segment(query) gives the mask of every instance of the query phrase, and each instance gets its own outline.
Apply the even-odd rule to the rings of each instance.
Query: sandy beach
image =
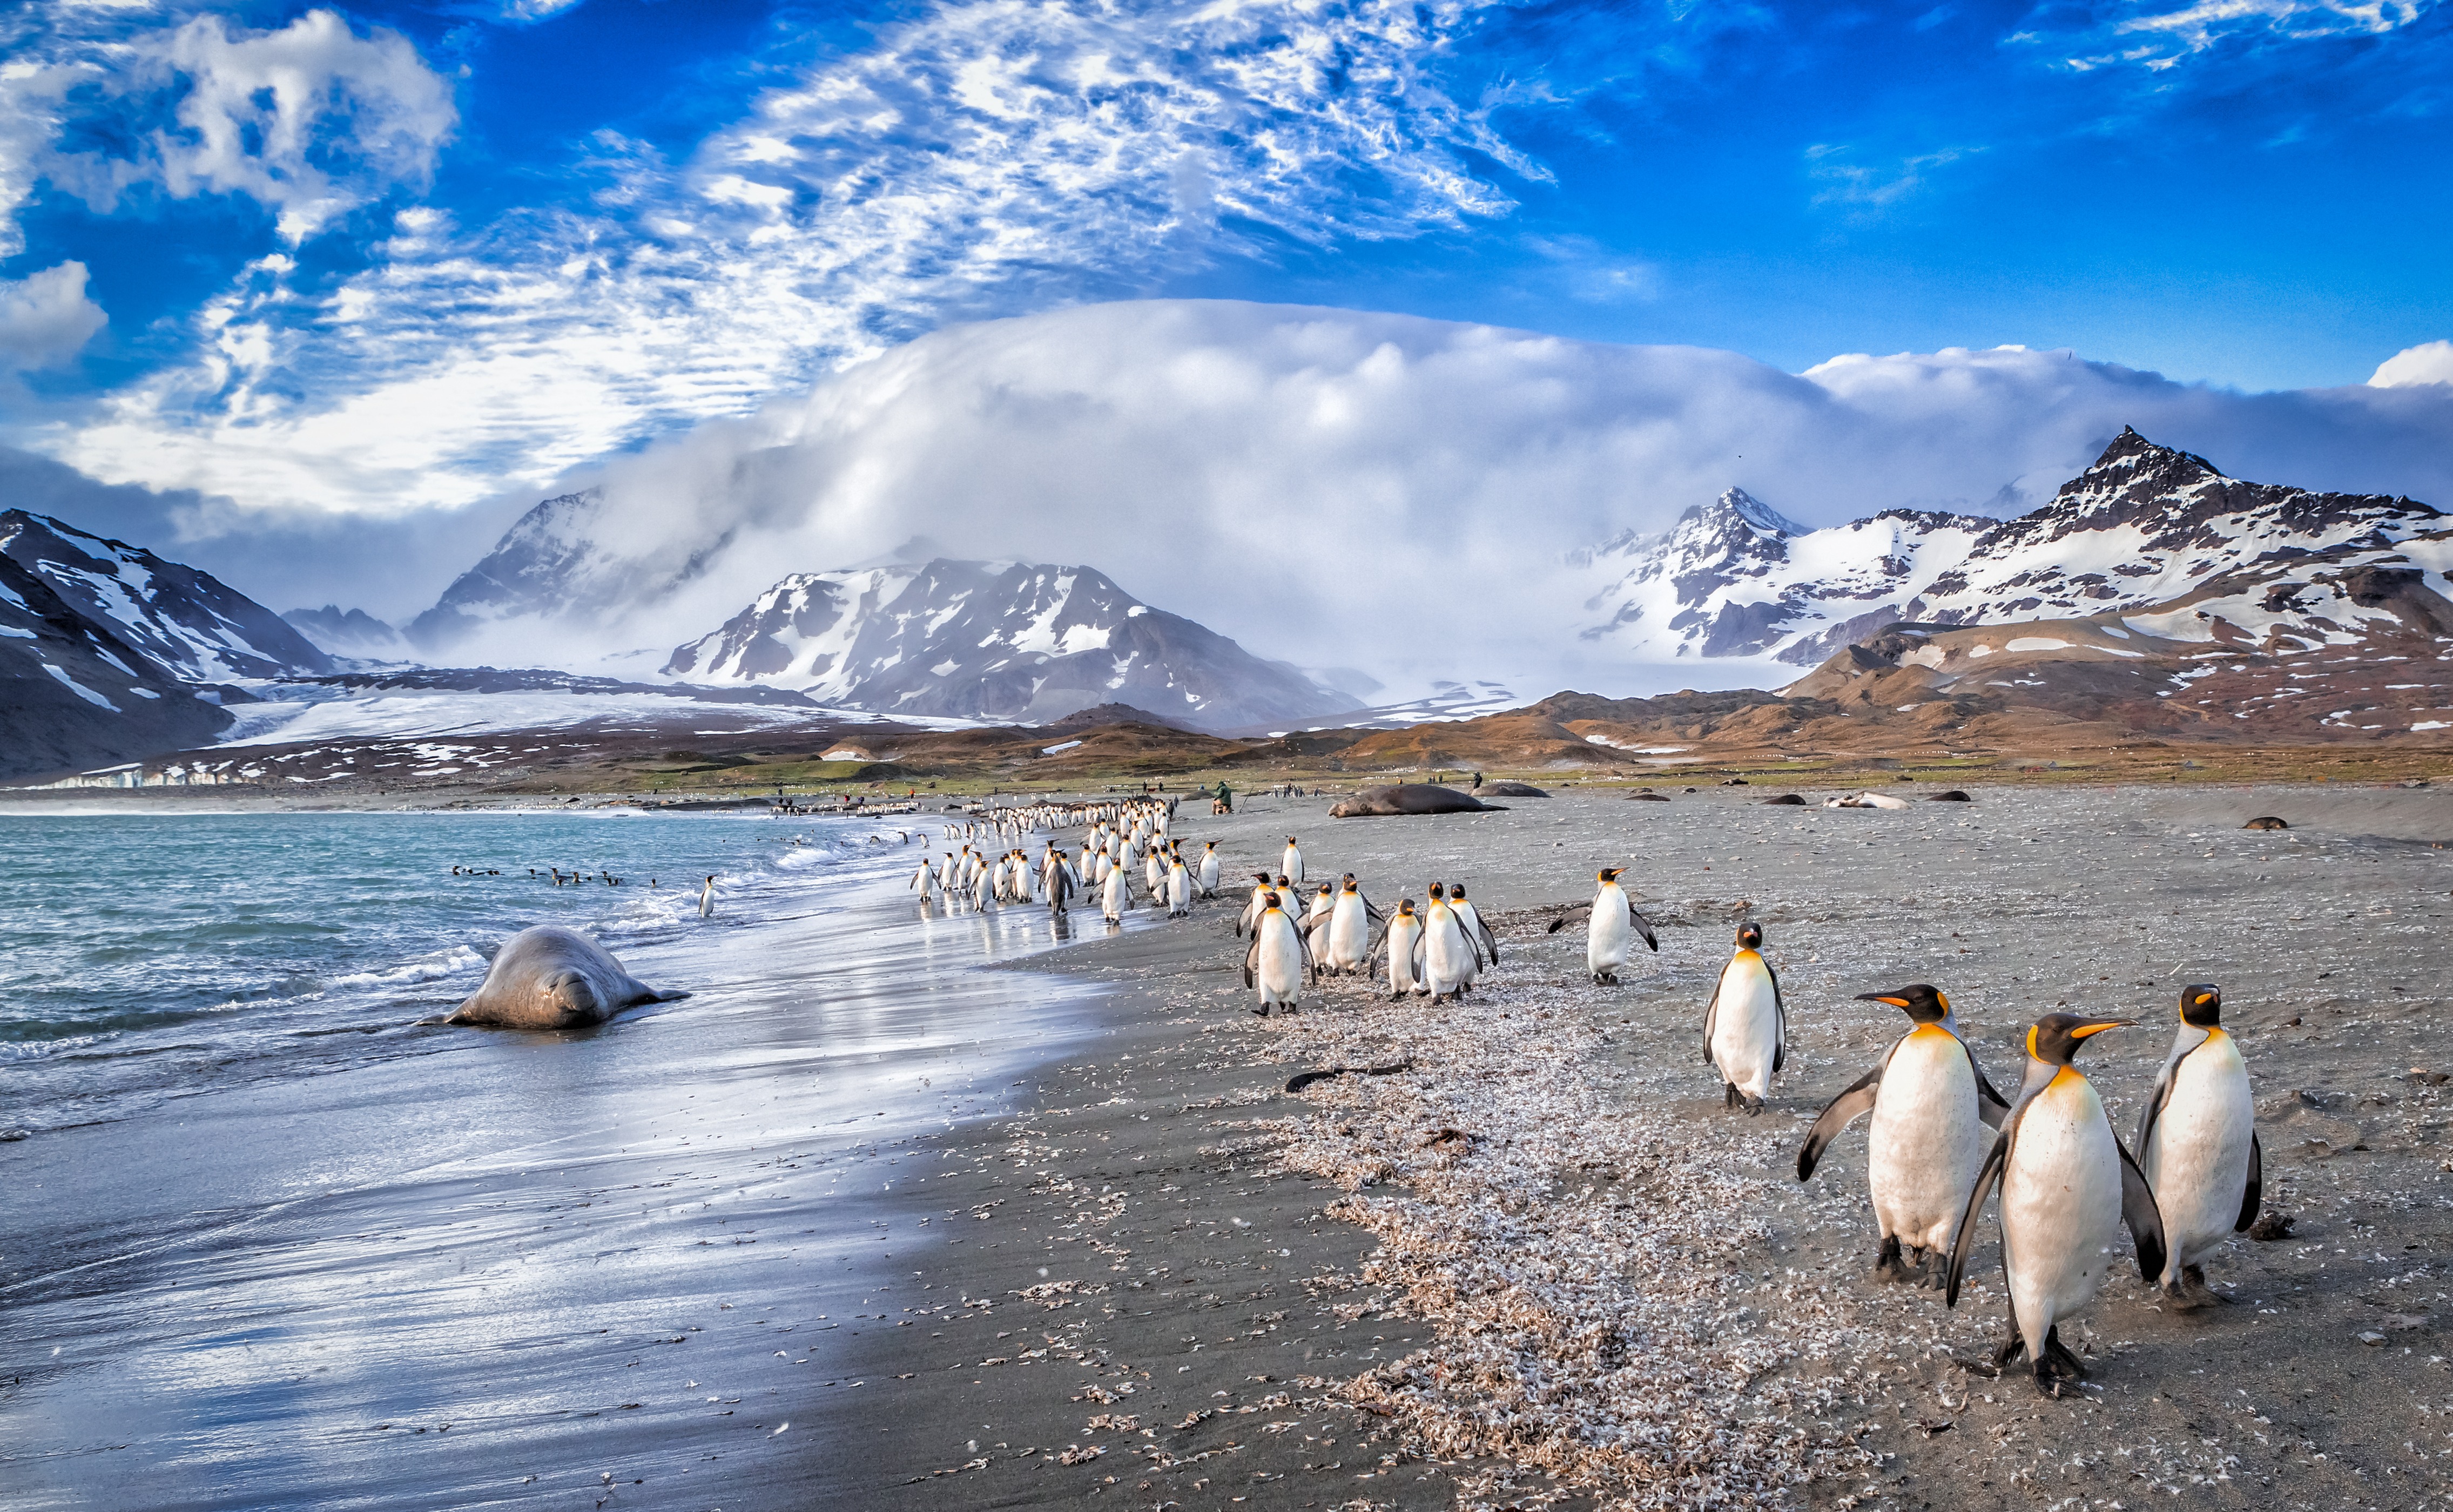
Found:
[[[1891,812],[1762,806],[1767,788],[1707,789],[1654,805],[1570,792],[1482,816],[1327,821],[1325,801],[1248,799],[1231,822],[1186,812],[1178,832],[1255,864],[1299,834],[1315,876],[1353,869],[1381,902],[1463,879],[1504,936],[1502,964],[1463,1008],[1394,1004],[1337,982],[1290,1020],[1250,1014],[1228,903],[984,966],[976,918],[924,922],[890,898],[862,905],[883,975],[838,1004],[821,962],[776,982],[754,958],[697,998],[567,1041],[503,1036],[466,1055],[188,1101],[176,1114],[12,1144],[3,1428],[12,1503],[34,1507],[308,1504],[701,1507],[1096,1504],[1280,1507],[1503,1505],[2417,1506],[2443,1496],[2453,1375],[2441,1341],[2446,1223],[2443,920],[2453,898],[2453,800],[2428,789],[1984,789],[1976,802]],[[2293,1219],[2288,1239],[2232,1243],[2207,1263],[2230,1307],[2171,1315],[2125,1270],[2070,1333],[2094,1380],[2073,1402],[1983,1370],[2004,1309],[1989,1216],[1961,1302],[1873,1282],[1861,1124],[1804,1187],[1793,1164],[1805,1125],[1905,1022],[1852,995],[1915,980],[1944,987],[1997,1083],[2015,1078],[2017,1033],[2057,1005],[2140,1018],[2084,1058],[2125,1137],[2169,1041],[2179,985],[2216,981],[2256,1079],[2269,1207]],[[1702,1006],[1740,918],[1761,922],[1790,1004],[1791,1056],[1762,1118],[1729,1116],[1698,1046]],[[1624,865],[1663,941],[1612,989],[1585,979],[1580,927],[1546,932],[1603,865]],[[1396,1064],[1408,1069],[1283,1088],[1296,1070]]]

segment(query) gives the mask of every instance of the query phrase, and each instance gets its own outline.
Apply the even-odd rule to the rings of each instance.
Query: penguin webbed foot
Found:
[[[2207,1283],[2201,1266],[2191,1264],[2181,1267],[2177,1279],[2162,1288],[2167,1303],[2177,1310],[2187,1312],[2229,1304],[2232,1300],[2214,1290]]]
[[[1873,1269],[1875,1279],[1885,1282],[1902,1282],[1913,1279],[1903,1262],[1901,1242],[1896,1235],[1885,1235],[1881,1243]]]
[[[2057,1399],[2063,1396],[2064,1387],[2074,1387],[2086,1379],[2087,1373],[2081,1360],[2060,1340],[2056,1326],[2048,1331],[2044,1353],[2035,1363],[2035,1377],[2040,1394]]]

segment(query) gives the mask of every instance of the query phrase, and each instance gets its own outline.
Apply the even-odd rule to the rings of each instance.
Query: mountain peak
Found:
[[[1744,488],[1732,486],[1721,493],[1715,501],[1714,509],[1730,515],[1755,530],[1785,536],[1809,534],[1809,527],[1791,520],[1749,494]]]

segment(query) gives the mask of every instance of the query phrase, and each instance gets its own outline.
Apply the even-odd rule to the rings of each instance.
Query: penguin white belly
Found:
[[[1945,1030],[1926,1026],[1909,1034],[1892,1053],[1880,1083],[1869,1124],[1868,1183],[1881,1231],[1907,1245],[1946,1252],[1956,1235],[1958,1220],[1995,1135],[1981,1122],[1974,1074],[1964,1047]]]
[[[1334,909],[1328,934],[1326,965],[1342,972],[1350,972],[1363,965],[1369,943],[1368,917],[1360,898],[1348,896],[1340,899]]]
[[[1614,971],[1625,964],[1634,933],[1632,922],[1625,905],[1616,889],[1610,889],[1596,901],[1588,927],[1588,969],[1596,975]]]
[[[1419,989],[1421,985],[1414,969],[1414,950],[1421,934],[1419,924],[1400,927],[1392,925],[1386,943],[1389,961],[1390,981],[1392,995],[1411,993]]]
[[[1120,922],[1127,902],[1124,883],[1125,873],[1121,870],[1110,871],[1106,881],[1103,891],[1103,910],[1108,922]]]
[[[2022,1117],[2001,1189],[2002,1230],[2013,1310],[2032,1358],[2040,1358],[2049,1330],[2091,1301],[2114,1262],[2122,1215],[2122,1177],[2118,1150],[2099,1097],[2084,1078],[2064,1069],[2058,1083],[2040,1094]]]
[[[1205,856],[1201,864],[1199,880],[1204,897],[1211,896],[1215,893],[1220,877],[1220,866],[1214,855]]]
[[[1255,975],[1262,1003],[1266,1005],[1294,1004],[1299,997],[1304,976],[1302,945],[1292,921],[1280,913],[1263,915]]]
[[[1179,865],[1170,868],[1167,883],[1167,900],[1171,913],[1182,914],[1187,911],[1190,899],[1190,885],[1187,873]]]
[[[1721,977],[1709,1052],[1724,1080],[1758,1101],[1768,1094],[1779,1034],[1777,1001],[1770,976],[1760,957],[1748,952],[1729,962]]]
[[[1452,916],[1443,913],[1435,915],[1427,925],[1424,965],[1424,984],[1435,997],[1453,994],[1466,980],[1467,948],[1461,930]]]
[[[2158,1119],[2141,1161],[2163,1218],[2169,1256],[2164,1279],[2169,1282],[2231,1235],[2244,1197],[2253,1127],[2253,1108],[2245,1064],[2226,1033],[2185,1055],[2175,1071],[2172,1093]]]
[[[1159,894],[1164,886],[1165,877],[1165,865],[1162,859],[1156,852],[1152,852],[1147,860],[1146,866],[1147,890],[1154,895]]]

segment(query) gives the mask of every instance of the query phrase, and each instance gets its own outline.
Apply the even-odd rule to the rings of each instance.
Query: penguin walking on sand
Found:
[[[1288,837],[1282,858],[1280,870],[1285,874],[1285,878],[1298,887],[1305,882],[1303,858],[1295,837]]]
[[[1423,921],[1412,899],[1402,899],[1395,912],[1388,916],[1371,945],[1365,968],[1367,975],[1376,975],[1373,963],[1386,953],[1390,985],[1389,1001],[1425,992],[1415,966],[1421,947]]]
[[[1245,985],[1258,990],[1260,1000],[1255,1011],[1266,1018],[1274,1007],[1295,1008],[1302,989],[1313,974],[1313,962],[1300,929],[1283,907],[1275,891],[1268,893],[1255,924],[1244,965]]]
[[[1365,967],[1369,959],[1372,945],[1372,925],[1382,918],[1381,911],[1369,904],[1352,872],[1344,875],[1340,890],[1332,904],[1326,937],[1326,947],[1321,957],[1325,969],[1349,975]]]
[[[1106,921],[1110,924],[1121,924],[1124,912],[1131,906],[1126,868],[1119,866],[1109,870],[1102,886],[1102,906]]]
[[[2056,1397],[2086,1374],[2079,1359],[2058,1339],[2058,1323],[2078,1313],[2094,1297],[2111,1266],[2119,1228],[2127,1224],[2143,1275],[2151,1283],[2165,1271],[2166,1250],[2160,1212],[2147,1180],[2118,1139],[2097,1091],[2071,1062],[2086,1038],[2134,1022],[2054,1013],[2037,1021],[2026,1033],[2026,1077],[1972,1188],[1954,1239],[1946,1280],[1945,1303],[1955,1307],[1979,1212],[1998,1181],[2002,1250],[2010,1307],[2010,1332],[1994,1356],[1996,1367],[2005,1366],[2024,1350],[2032,1362],[2039,1391]]]
[[[712,917],[715,909],[713,885],[716,879],[712,874],[706,878],[699,904],[699,913],[703,919]]]
[[[1493,933],[1482,919],[1476,906],[1467,901],[1464,885],[1460,882],[1448,885],[1448,901],[1468,939],[1478,946],[1489,964],[1495,965],[1499,959],[1499,947]]]
[[[1080,885],[1075,875],[1066,863],[1063,851],[1052,851],[1052,863],[1047,869],[1046,892],[1051,916],[1067,916],[1069,900]]]
[[[1634,906],[1618,880],[1625,868],[1613,866],[1597,872],[1598,888],[1588,922],[1587,963],[1596,985],[1616,985],[1618,970],[1626,964],[1634,938],[1639,938],[1657,954],[1659,946],[1652,926]]]
[[[1170,917],[1180,918],[1188,916],[1192,893],[1192,884],[1188,870],[1180,852],[1170,850],[1167,872],[1166,896]]]
[[[1723,969],[1706,1010],[1704,1030],[1704,1060],[1715,1067],[1725,1084],[1725,1107],[1742,1107],[1750,1116],[1760,1116],[1773,1077],[1785,1064],[1785,1007],[1775,971],[1761,953],[1763,935],[1760,925],[1750,920],[1738,927],[1734,954]]]
[[[1435,888],[1427,908],[1419,951],[1418,970],[1421,987],[1427,990],[1433,1002],[1460,999],[1481,963],[1478,946],[1467,938],[1454,911]]]
[[[1874,1067],[1826,1105],[1810,1129],[1798,1157],[1799,1181],[1809,1180],[1828,1146],[1857,1118],[1870,1112],[1866,1176],[1881,1238],[1874,1271],[1881,1280],[1939,1283],[1962,1213],[2008,1104],[1985,1078],[1971,1050],[1959,1036],[1947,997],[1928,985],[1914,985],[1885,992],[1859,994],[1858,1001],[1884,1003],[1906,1012],[1914,1026],[1885,1051]],[[1913,1273],[1902,1258],[1905,1244],[1917,1268]]]
[[[2164,1219],[2168,1254],[2160,1283],[2179,1309],[2192,1310],[2227,1300],[2207,1286],[2199,1262],[2235,1232],[2245,1231],[2255,1222],[2262,1201],[2262,1149],[2256,1133],[2248,1073],[2235,1039],[2220,1025],[2221,993],[2212,984],[2184,986],[2180,997],[2181,1027],[2141,1120],[2137,1140],[2139,1160]]]
[[[1221,864],[1217,854],[1217,842],[1211,841],[1207,844],[1199,864],[1197,878],[1201,897],[1205,900],[1213,899],[1216,895],[1221,873]]]
[[[1266,902],[1272,891],[1270,877],[1266,871],[1253,873],[1255,885],[1245,910],[1239,915],[1237,932],[1239,938],[1247,935],[1255,924]]]

